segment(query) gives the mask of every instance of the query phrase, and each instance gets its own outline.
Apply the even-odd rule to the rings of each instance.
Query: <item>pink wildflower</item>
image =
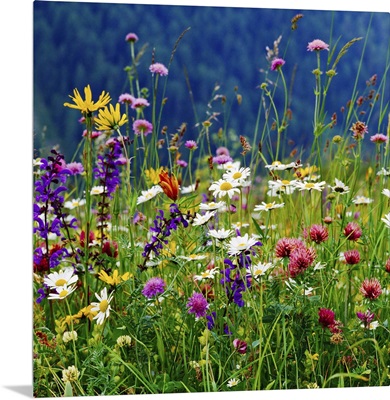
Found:
[[[134,121],[133,125],[133,129],[136,135],[142,135],[146,136],[152,132],[153,130],[153,126],[149,121],[141,119]]]
[[[247,350],[247,344],[245,341],[238,339],[234,339],[233,341],[233,345],[237,351],[237,352],[241,354],[245,354]]]
[[[307,50],[310,51],[318,51],[325,50],[329,51],[329,45],[319,39],[317,39],[310,42],[308,43]]]
[[[185,147],[191,150],[194,150],[198,148],[197,143],[193,140],[187,140],[185,143]]]
[[[333,325],[335,324],[335,314],[331,309],[321,308],[320,308],[318,313],[319,317],[319,321],[320,325],[324,328],[328,328]]]
[[[364,122],[358,121],[356,123],[352,124],[352,126],[350,130],[353,132],[353,138],[356,140],[364,139],[364,136],[367,132],[368,134],[368,129],[367,125]]]
[[[378,144],[385,143],[388,141],[388,136],[385,135],[380,133],[378,133],[376,134],[371,136],[370,139],[371,142],[378,143]]]
[[[84,171],[84,168],[82,164],[78,162],[71,162],[73,163],[68,163],[65,167],[71,171],[73,175],[80,174]]]
[[[271,68],[271,71],[279,70],[285,63],[285,60],[284,60],[280,58],[275,58],[271,63],[270,70]]]
[[[149,69],[152,74],[157,74],[161,76],[167,76],[168,74],[168,70],[163,64],[159,63],[155,63],[151,65],[150,65]]]
[[[366,279],[363,281],[361,286],[359,290],[364,297],[370,300],[374,300],[379,297],[379,296],[382,292],[381,286],[379,281],[375,278],[370,278],[372,279]]]
[[[136,42],[139,40],[138,36],[134,33],[128,33],[125,38],[125,39],[127,42],[131,42],[135,43]]]
[[[329,235],[327,229],[321,225],[315,224],[313,224],[310,228],[309,232],[310,238],[313,241],[318,244],[327,240]]]
[[[285,257],[290,257],[291,252],[296,248],[301,247],[305,247],[304,243],[301,240],[293,238],[281,238],[283,239],[279,239],[277,243],[276,242],[275,253],[276,257],[282,258]]]
[[[360,261],[360,254],[358,250],[350,250],[345,252],[344,253],[344,257],[347,264],[352,265],[358,264]]]
[[[118,102],[122,104],[126,103],[132,105],[135,100],[135,97],[130,94],[126,93],[122,94],[121,94],[118,99]]]
[[[201,317],[206,316],[206,310],[208,309],[209,305],[207,302],[206,298],[204,297],[202,293],[194,293],[193,296],[188,299],[187,308],[189,308],[188,313],[192,313],[195,314],[196,318],[200,318]]]
[[[290,255],[289,260],[288,269],[291,277],[293,278],[302,273],[312,264],[316,257],[316,254],[314,250],[315,249],[303,247],[298,247],[292,251]]]
[[[362,231],[359,225],[355,222],[350,222],[345,226],[344,230],[344,234],[347,238],[349,240],[356,241],[361,237],[362,233]]]
[[[131,106],[132,109],[142,109],[145,107],[149,106],[151,104],[144,98],[135,98],[132,103]]]

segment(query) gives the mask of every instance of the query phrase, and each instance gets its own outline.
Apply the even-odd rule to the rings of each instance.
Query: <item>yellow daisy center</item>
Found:
[[[220,186],[220,190],[223,191],[228,191],[232,189],[233,187],[231,183],[229,182],[223,182]]]
[[[265,207],[268,209],[273,207],[273,203],[267,203]]]
[[[263,270],[261,269],[257,269],[254,273],[255,276],[261,275],[263,272]]]
[[[272,162],[272,165],[281,165],[281,162],[279,161],[276,161]]]
[[[61,298],[61,299],[66,297],[68,294],[68,290],[65,289],[63,290],[59,293],[59,298]]]
[[[240,179],[242,177],[242,173],[238,171],[236,172],[232,175],[233,179]]]
[[[103,313],[105,313],[109,305],[108,301],[104,299],[104,300],[101,301],[99,305],[99,310]]]
[[[55,282],[56,287],[57,286],[62,286],[66,284],[67,282],[65,279],[61,278],[59,279]]]
[[[282,180],[281,183],[282,181],[283,185],[289,185],[290,183],[290,181],[288,180]]]
[[[197,257],[197,255],[196,254],[193,254],[189,255],[189,258],[192,259],[196,259]]]
[[[306,182],[305,187],[310,189],[314,187],[316,185],[314,183],[308,182],[310,183],[307,183]]]

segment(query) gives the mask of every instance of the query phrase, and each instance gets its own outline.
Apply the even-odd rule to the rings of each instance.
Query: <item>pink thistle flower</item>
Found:
[[[153,130],[153,126],[149,121],[141,119],[134,121],[133,125],[133,129],[136,135],[142,135],[146,136],[152,132]]]
[[[316,39],[311,42],[308,43],[307,50],[310,51],[318,51],[325,50],[329,51],[329,45],[327,44],[323,41],[319,39]]]
[[[166,284],[164,280],[158,277],[151,277],[146,283],[143,288],[142,293],[145,297],[150,298],[154,297],[155,296],[164,292]]]
[[[271,68],[271,71],[279,70],[285,63],[285,60],[284,60],[280,58],[275,58],[271,63],[270,70]]]
[[[230,155],[220,154],[222,155],[218,155],[214,157],[213,158],[213,163],[217,163],[218,165],[222,165],[233,161],[232,157],[228,156]]]
[[[388,136],[385,135],[380,133],[378,133],[376,134],[371,136],[370,139],[371,142],[378,143],[378,144],[385,143],[388,141]]]
[[[356,241],[361,237],[362,233],[362,231],[359,225],[355,222],[350,222],[345,226],[344,230],[344,234],[347,238],[349,240]]]
[[[132,105],[136,98],[130,94],[126,93],[124,93],[119,96],[118,101],[119,103],[124,104],[126,103]]]
[[[348,265],[354,265],[359,263],[360,261],[360,254],[358,250],[351,250],[344,252],[344,256],[345,260]]]
[[[195,314],[196,318],[200,318],[201,317],[206,316],[206,310],[208,309],[209,305],[207,302],[206,298],[204,297],[202,293],[195,293],[188,299],[187,308],[189,308],[188,313],[190,313]]]
[[[127,42],[131,42],[135,43],[136,42],[139,40],[138,36],[134,33],[128,33],[125,38],[125,39]]]
[[[234,339],[233,341],[233,345],[237,351],[237,352],[241,354],[245,354],[247,350],[247,344],[245,341],[238,339]]]
[[[310,228],[309,232],[310,238],[313,241],[318,244],[327,240],[329,235],[327,229],[321,225],[315,224],[313,224]]]
[[[150,65],[149,69],[152,74],[157,74],[161,76],[167,76],[168,74],[168,70],[163,64],[159,63],[155,63],[151,65]]]
[[[275,247],[275,253],[276,257],[282,258],[285,257],[290,257],[291,252],[295,249],[299,247],[305,247],[304,243],[301,240],[293,238],[283,238],[278,240]]]
[[[324,328],[328,328],[333,325],[335,324],[335,314],[331,309],[321,308],[320,308],[318,313],[319,317],[319,324]]]
[[[222,146],[218,148],[217,147],[216,154],[217,156],[222,155],[230,156],[229,150],[226,147]]]
[[[80,174],[84,171],[84,168],[82,164],[78,162],[71,162],[73,163],[68,163],[65,167],[71,171],[73,175]]]
[[[291,277],[293,278],[302,273],[312,264],[316,257],[316,254],[314,250],[315,249],[303,247],[298,247],[292,251],[290,255],[289,260],[288,269]]]
[[[352,126],[350,130],[353,132],[353,138],[356,140],[364,139],[364,136],[367,132],[368,134],[368,127],[364,122],[358,121],[356,123],[352,124]]]
[[[193,140],[187,140],[185,143],[185,147],[191,150],[196,150],[198,148],[197,143]]]
[[[381,286],[379,281],[375,278],[368,279],[366,278],[362,283],[362,284],[359,290],[362,295],[366,298],[370,300],[374,300],[379,297],[382,292]]]
[[[135,98],[132,103],[131,106],[132,109],[142,109],[145,107],[149,106],[151,104],[144,98]]]

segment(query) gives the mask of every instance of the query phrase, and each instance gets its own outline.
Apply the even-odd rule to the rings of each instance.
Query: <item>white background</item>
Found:
[[[32,198],[32,92],[33,26],[33,2],[29,0],[1,1],[0,10],[0,43],[1,59],[0,114],[1,118],[0,131],[1,166],[0,195],[0,248],[1,252],[0,275],[0,399],[5,400],[32,398],[32,283],[32,243],[31,239],[32,225],[31,220]],[[389,12],[390,6],[388,0],[348,1],[344,0],[320,2],[276,0],[243,0],[239,2],[230,0],[188,1],[122,1],[103,1],[107,3],[149,4],[244,7],[281,8],[332,10],[370,11]],[[390,399],[390,388],[379,388],[299,390],[239,393],[249,399],[276,399],[287,396],[288,400],[321,399]],[[209,393],[184,396],[185,400],[200,399],[236,399],[238,393],[225,393],[216,394]],[[139,397],[146,400],[175,399],[184,398],[182,393],[178,395],[144,395]],[[112,400],[131,396],[107,396],[103,399]],[[88,397],[85,399],[99,399],[99,397]],[[388,36],[390,32],[382,32]]]

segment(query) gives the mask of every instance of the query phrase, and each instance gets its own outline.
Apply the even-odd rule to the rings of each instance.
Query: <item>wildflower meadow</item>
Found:
[[[390,386],[390,117],[388,83],[389,59],[371,76],[338,76],[338,66],[347,61],[350,50],[359,43],[362,47],[360,63],[366,63],[367,37],[334,38],[330,26],[328,35],[299,43],[313,67],[307,79],[307,95],[312,98],[314,112],[306,115],[313,122],[309,148],[302,149],[299,143],[291,144],[288,133],[295,101],[289,89],[295,76],[285,73],[286,64],[299,64],[299,59],[284,58],[286,38],[270,38],[263,54],[253,56],[263,60],[263,71],[258,75],[258,112],[252,132],[229,131],[229,121],[236,118],[230,107],[245,100],[245,93],[237,89],[229,96],[217,85],[211,90],[202,115],[197,115],[196,131],[178,118],[175,128],[163,125],[171,67],[190,28],[184,30],[172,46],[171,58],[160,60],[158,49],[148,53],[142,46],[149,38],[139,37],[135,27],[122,39],[128,45],[129,65],[114,72],[127,80],[124,92],[114,98],[109,87],[99,93],[89,82],[72,90],[59,106],[65,108],[70,118],[79,119],[80,135],[77,151],[71,155],[57,147],[46,153],[34,148],[33,173],[33,385],[34,397],[84,396],[307,389]],[[349,100],[331,113],[327,107],[327,94],[339,91],[336,78],[355,81]],[[299,30],[304,11],[286,21],[292,31]],[[148,68],[149,82],[139,80],[139,68]]]

